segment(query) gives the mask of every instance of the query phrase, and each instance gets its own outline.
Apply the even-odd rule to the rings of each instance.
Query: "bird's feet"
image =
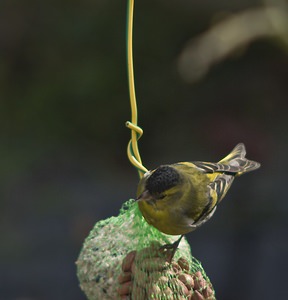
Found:
[[[161,246],[159,250],[166,256],[168,262],[171,263],[174,256],[180,243],[183,236],[182,234],[180,237],[180,238],[173,243],[171,244],[166,244],[162,246]]]

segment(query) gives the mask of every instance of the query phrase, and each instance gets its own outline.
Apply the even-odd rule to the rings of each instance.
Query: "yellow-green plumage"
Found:
[[[182,162],[170,165],[165,165],[146,173],[139,183],[137,193],[137,197],[139,208],[144,217],[148,223],[164,233],[172,235],[182,235],[194,230],[211,218],[218,204],[226,194],[232,183],[235,177],[256,169],[260,167],[259,163],[245,159],[246,150],[244,144],[238,144],[229,155],[217,163],[199,162]]]

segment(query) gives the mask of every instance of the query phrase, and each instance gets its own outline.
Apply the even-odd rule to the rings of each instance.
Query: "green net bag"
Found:
[[[158,299],[163,300],[185,299],[198,300],[204,299],[215,300],[215,294],[211,283],[203,269],[200,262],[193,257],[188,242],[183,238],[170,264],[169,257],[169,251],[163,251],[162,245],[174,243],[179,237],[164,234],[148,224],[142,216],[135,201],[130,199],[123,205],[118,216],[99,221],[94,227],[85,241],[77,261],[77,274],[80,282],[80,286],[89,300],[123,299],[142,300]]]

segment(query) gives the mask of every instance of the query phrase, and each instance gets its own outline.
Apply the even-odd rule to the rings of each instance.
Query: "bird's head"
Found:
[[[161,200],[175,192],[175,188],[181,183],[181,177],[179,173],[176,169],[168,165],[164,165],[159,167],[150,173],[149,173],[140,181],[138,189],[137,201],[141,201],[154,202]]]

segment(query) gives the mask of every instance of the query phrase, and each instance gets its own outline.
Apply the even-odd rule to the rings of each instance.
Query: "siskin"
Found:
[[[160,166],[154,170],[147,172],[140,181],[137,190],[137,199],[140,211],[147,222],[165,234],[174,235],[181,235],[180,239],[172,245],[177,248],[183,235],[196,229],[210,219],[213,215],[217,206],[225,196],[235,178],[247,172],[253,171],[260,167],[259,163],[249,160],[245,158],[246,152],[244,144],[240,143],[232,150],[230,154],[217,163],[203,162],[198,161],[192,162],[181,162],[169,165],[164,165]]]

